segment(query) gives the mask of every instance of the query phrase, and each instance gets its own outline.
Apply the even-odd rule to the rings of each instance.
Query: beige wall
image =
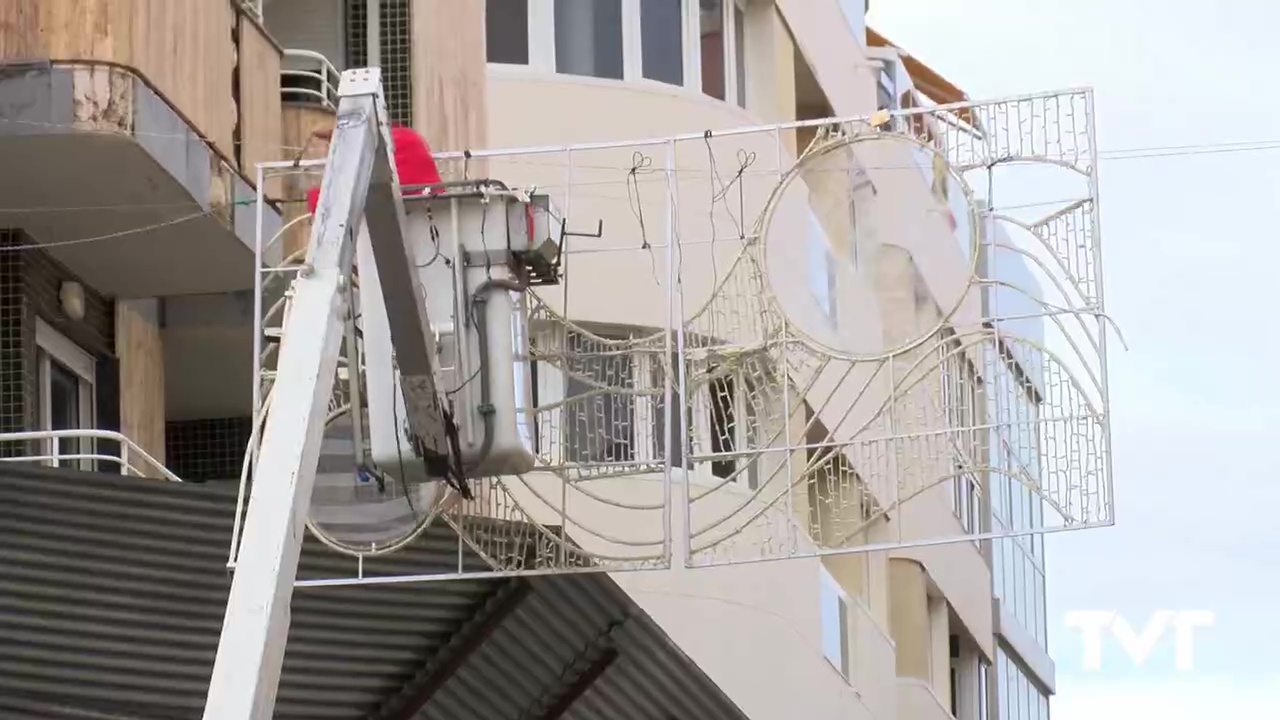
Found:
[[[944,699],[939,697],[928,683],[914,678],[900,678],[897,683],[898,701],[898,719],[903,720],[953,720]]]
[[[989,657],[992,644],[990,573],[976,546],[965,544],[693,570],[615,574],[617,579],[751,717],[785,717],[795,712],[795,697],[805,697],[805,717],[947,717],[938,698],[947,695],[949,608]],[[836,3],[780,0],[777,12],[754,5],[748,21],[749,39],[760,52],[749,60],[748,112],[682,88],[542,74],[523,68],[488,68],[488,141],[494,147],[526,147],[654,137],[759,124],[795,117],[797,44],[837,115],[863,115],[875,108],[873,75]],[[569,229],[592,229],[603,219],[604,238],[588,241],[593,253],[569,256],[569,316],[576,321],[664,327],[667,295],[649,269],[665,277],[665,257],[641,251],[642,242],[665,243],[662,190],[643,192],[648,238],[641,236],[622,181],[636,148],[575,152],[571,177],[580,194],[564,194],[570,172],[564,154],[490,160],[489,174],[512,184],[539,184],[569,211]],[[955,322],[962,327],[978,318],[977,293],[965,291],[969,265],[941,218],[921,216],[930,188],[906,145],[861,149],[880,195],[873,226],[883,244],[878,271],[860,282],[845,282],[838,312],[846,322],[819,342],[881,344],[901,338],[907,330],[930,331],[953,302],[963,300]],[[663,526],[661,512],[619,508],[616,503],[653,506],[662,499],[659,480],[592,480],[569,492],[570,536],[590,551],[621,558],[660,554]],[[816,376],[811,396],[826,403],[814,412],[836,441],[849,442],[892,430],[876,416],[889,400],[888,372],[874,378],[874,364],[861,364],[850,373],[839,362]],[[961,533],[944,486],[907,488],[911,501],[845,544],[929,540]],[[821,656],[818,566],[824,565],[854,599],[855,669],[847,682]],[[768,249],[771,284],[790,317],[816,319],[807,292],[806,255],[798,243]],[[817,551],[799,527],[810,511],[804,482],[790,492],[790,516],[780,507],[768,511],[736,541],[764,545],[793,537],[803,554]],[[938,476],[937,460],[922,452],[919,459],[857,467],[884,508],[904,497],[900,479]],[[737,251],[688,247],[682,264],[687,307],[698,307],[711,291],[712,268],[723,272]],[[528,486],[512,490],[527,511],[550,525],[560,523],[560,481],[530,477]],[[783,133],[781,165],[774,136],[727,138],[714,146],[719,158],[741,147],[781,170],[794,158],[795,138]],[[706,182],[682,181],[676,192],[681,239],[706,237],[709,219],[687,208],[705,207]],[[758,502],[742,495],[718,492],[694,505],[694,522]],[[793,230],[808,222],[808,191],[789,194],[778,206],[776,224]],[[705,167],[706,148],[700,140],[675,147],[677,167]],[[943,417],[921,410],[895,432],[929,433],[942,428]],[[751,179],[746,187],[748,205],[762,206],[777,177]],[[794,474],[775,478],[776,488],[797,480],[806,460],[793,452]],[[666,147],[641,148],[657,168],[666,161]],[[541,293],[552,307],[563,310],[563,287]],[[911,355],[893,364],[902,380],[918,356]],[[928,382],[901,402],[914,403],[936,388]],[[680,548],[684,502],[671,522]],[[804,437],[804,421],[793,419],[790,443]],[[915,299],[922,293],[938,301],[923,309]],[[760,663],[760,657],[788,658],[785,663]],[[731,223],[718,214],[716,223],[722,232]],[[894,682],[897,674],[923,683]]]

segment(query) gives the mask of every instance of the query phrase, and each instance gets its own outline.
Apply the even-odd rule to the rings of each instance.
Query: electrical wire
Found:
[[[0,246],[0,251],[40,250],[55,247],[61,247],[109,240],[161,229],[211,215],[216,211],[211,209],[183,216],[162,222],[101,235],[70,240]]]
[[[1093,157],[1099,161],[1116,161],[1275,151],[1280,149],[1280,140],[1264,140],[1139,147],[1097,151]],[[216,210],[210,209],[162,222],[95,236],[46,243],[0,246],[0,251],[36,250],[105,241],[165,228],[214,214]],[[192,203],[160,204],[140,203],[96,206],[42,206],[23,208],[12,207],[0,208],[0,213],[18,213],[136,210],[188,206]],[[1001,207],[996,209],[1014,209],[1053,205],[1074,200],[1064,199]],[[579,168],[629,171],[630,167],[615,165],[583,165],[574,163]],[[677,169],[677,173],[697,175],[706,173],[714,176],[714,172],[695,168]],[[614,181],[573,182],[572,186],[618,184]],[[913,166],[873,166],[869,169],[918,169]],[[52,123],[32,123],[0,117],[0,122],[15,122],[62,127]],[[776,174],[776,170],[765,170],[749,173],[744,169],[741,174]],[[528,162],[523,164],[557,166],[563,163]],[[251,205],[255,200],[239,200],[231,205]],[[301,202],[305,200],[283,199],[280,203]],[[163,136],[188,137],[184,134],[157,134]],[[522,163],[519,159],[509,158],[503,162]],[[598,197],[602,200],[615,200],[620,198]],[[542,187],[560,187],[553,184]]]

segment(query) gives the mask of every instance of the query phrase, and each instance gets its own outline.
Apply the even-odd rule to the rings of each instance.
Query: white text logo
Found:
[[[1136,666],[1141,666],[1150,656],[1156,645],[1172,628],[1174,632],[1174,659],[1176,669],[1181,672],[1191,671],[1194,666],[1194,628],[1213,626],[1216,621],[1214,612],[1199,610],[1159,610],[1153,614],[1138,633],[1126,619],[1114,611],[1069,611],[1065,618],[1066,626],[1080,629],[1083,643],[1083,662],[1085,671],[1097,671],[1101,669],[1102,639],[1104,632],[1109,632],[1125,651]]]

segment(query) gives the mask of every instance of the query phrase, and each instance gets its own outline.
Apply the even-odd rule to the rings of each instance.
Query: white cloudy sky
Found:
[[[1280,442],[1280,335],[1274,317],[1280,241],[1273,219],[1280,208],[1280,149],[1103,161],[1100,180],[1108,310],[1120,323],[1131,350],[1111,352],[1117,528],[1054,537],[1048,545],[1050,641],[1058,666],[1058,696],[1052,705],[1055,720],[1253,718],[1273,715],[1280,684],[1280,625],[1272,608],[1280,574],[1280,469],[1270,453]],[[1099,144],[1103,151],[1250,141],[1280,141],[1280,99],[1273,80],[1280,63],[1280,3],[1260,0],[872,0],[869,23],[977,98],[1080,86],[1095,87]],[[1063,626],[1062,615],[1073,609],[1118,609],[1139,631],[1152,610],[1212,609],[1217,625],[1197,633],[1194,671],[1179,674],[1173,667],[1172,632],[1142,667],[1134,667],[1117,648],[1105,649],[1100,673],[1083,672],[1078,633]]]

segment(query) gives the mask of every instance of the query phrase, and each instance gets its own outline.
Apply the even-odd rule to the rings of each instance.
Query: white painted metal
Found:
[[[386,230],[399,227],[398,218],[375,217],[380,213],[399,210],[399,195],[391,153],[392,148],[377,68],[344,72],[339,91],[339,108],[307,257],[307,269],[294,279],[292,305],[284,326],[270,410],[266,418],[243,535],[243,546],[252,550],[239,556],[205,708],[205,720],[265,719],[272,716],[289,623],[289,605],[295,580],[303,530],[342,339],[351,267],[355,251],[354,232],[365,220]],[[366,210],[366,203],[377,196],[377,211]],[[434,383],[427,381],[423,388],[434,393]],[[393,236],[389,241],[403,244],[403,237]]]
[[[340,73],[327,57],[321,53],[303,49],[285,49],[282,54],[289,65],[281,70],[282,79],[294,77],[305,78],[314,82],[319,88],[295,87],[283,87],[282,94],[286,100],[297,100],[301,97],[332,110],[337,106],[337,87],[340,80]]]
[[[102,446],[102,440],[119,444],[119,455],[103,453],[99,451],[70,454],[60,454],[55,451],[47,454],[22,454],[0,458],[0,462],[52,462],[63,460],[95,461],[113,463],[118,466],[120,474],[142,477],[159,477],[171,482],[181,482],[180,478],[129,438],[119,432],[90,429],[74,429],[70,430],[52,430],[0,433],[0,446],[34,441],[42,445],[56,449],[57,445],[51,441],[58,439],[67,439],[100,441],[98,447]]]

